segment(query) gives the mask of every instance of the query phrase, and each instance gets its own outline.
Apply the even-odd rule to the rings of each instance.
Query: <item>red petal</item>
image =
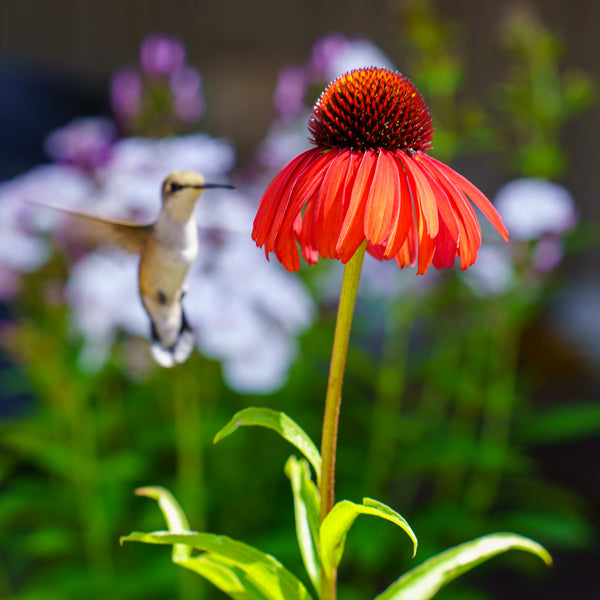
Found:
[[[317,204],[317,198],[320,191],[315,191],[309,200],[303,215],[299,213],[294,226],[295,236],[299,243],[303,257],[307,263],[311,265],[317,263],[319,255],[315,239],[315,211]]]
[[[501,219],[501,217],[487,197],[474,185],[461,175],[443,163],[429,156],[428,158],[477,206],[488,219],[504,239],[506,242],[508,239],[508,232]]]
[[[427,180],[423,175],[420,169],[416,168],[414,159],[405,153],[401,160],[405,166],[411,190],[413,193],[413,201],[415,205],[420,207],[429,237],[434,239],[437,234],[439,225],[438,218],[438,210],[434,194]]]
[[[324,177],[318,196],[315,217],[315,236],[316,244],[323,258],[335,257],[336,253],[335,249],[343,221],[344,213],[344,193],[347,176],[352,160],[352,153],[349,149],[339,153],[331,162]]]
[[[398,217],[400,202],[400,180],[393,152],[381,149],[379,153],[372,182],[366,204],[364,231],[366,237],[374,246],[388,239],[394,228]]]
[[[475,262],[478,250],[481,244],[481,233],[479,224],[473,208],[464,195],[444,173],[438,169],[436,165],[428,160],[430,157],[425,154],[420,154],[420,158],[423,166],[445,191],[450,202],[457,217],[461,233],[459,240],[459,254],[461,258],[461,267],[463,270],[467,268]]]
[[[436,251],[434,257],[434,265],[438,268],[446,268],[452,265],[456,256],[459,243],[460,233],[460,229],[454,211],[446,193],[420,162],[418,157],[413,164],[418,169],[427,180],[434,194],[439,213],[439,229],[438,234],[435,239],[436,247]]]
[[[385,257],[390,258],[396,255],[405,242],[411,227],[414,223],[414,216],[410,190],[406,174],[402,163],[397,153],[396,155],[395,166],[398,173],[398,179],[400,184],[399,207],[399,213],[393,230],[390,235],[385,252]]]
[[[279,230],[275,235],[291,235],[295,219],[312,195],[321,185],[323,180],[323,176],[329,164],[337,155],[338,151],[335,149],[327,152],[317,151],[298,176],[291,191],[288,204],[285,211]]]
[[[279,236],[275,243],[275,253],[278,259],[288,271],[298,271],[300,266],[299,256],[296,244],[295,236],[293,235]]]
[[[377,158],[376,152],[368,148],[362,155],[351,190],[350,202],[344,220],[340,236],[336,248],[339,258],[345,263],[352,257],[358,248],[365,241],[364,218],[368,194],[374,174]]]
[[[411,221],[407,236],[405,242],[395,257],[396,261],[401,268],[408,266],[414,266],[416,263],[418,251],[417,250],[417,233],[415,221]]]
[[[288,204],[290,195],[298,175],[307,163],[315,154],[315,148],[306,151],[295,158],[282,168],[269,185],[262,196],[254,223],[252,237],[256,242],[257,246],[263,246],[266,242],[265,252],[273,250],[274,241]]]

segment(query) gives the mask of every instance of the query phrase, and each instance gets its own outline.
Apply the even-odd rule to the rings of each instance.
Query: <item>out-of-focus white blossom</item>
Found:
[[[510,182],[501,187],[494,197],[494,203],[508,230],[511,238],[528,241],[535,240],[549,234],[559,235],[572,228],[577,222],[577,213],[572,195],[566,188],[561,185],[543,179],[527,178],[521,178]]]
[[[250,237],[254,205],[238,191],[210,190],[201,196],[197,208],[200,236],[199,254],[187,281],[188,291],[182,303],[197,337],[197,346],[203,354],[222,362],[225,379],[232,388],[245,392],[268,393],[283,385],[296,351],[296,336],[311,323],[315,312],[312,301],[297,278],[265,260],[263,253],[254,246]],[[171,170],[191,170],[203,173],[209,182],[226,183],[236,158],[230,143],[201,134],[159,140],[132,138],[117,141],[111,148],[109,160],[89,174],[74,166],[50,165],[40,167],[0,187],[0,295],[14,292],[19,272],[36,268],[46,260],[49,250],[39,232],[57,233],[61,226],[60,213],[48,211],[32,202],[72,209],[108,217],[135,218],[149,223],[160,211],[160,188],[162,180]],[[95,369],[103,366],[119,329],[136,336],[150,337],[150,322],[142,307],[137,286],[137,258],[121,253],[98,250],[81,258],[73,265],[67,285],[67,299],[72,308],[73,326],[84,336],[84,348],[81,359],[86,368]]]
[[[120,252],[108,253],[94,252],[84,257],[74,265],[71,271],[67,287],[67,299],[72,309],[73,321],[78,331],[82,332],[85,338],[84,350],[81,359],[83,366],[90,370],[98,370],[106,361],[118,328],[133,335],[148,337],[149,329],[149,322],[140,302],[137,280],[137,268],[138,262],[136,258]]]
[[[11,299],[19,290],[19,273],[33,271],[45,263],[49,255],[49,247],[45,240],[39,235],[39,231],[51,229],[57,222],[57,215],[44,210],[36,203],[45,204],[56,203],[58,199],[64,200],[65,206],[73,205],[75,198],[79,199],[90,193],[93,187],[87,178],[75,169],[60,165],[44,165],[22,176],[0,185],[0,257],[0,298]]]
[[[465,281],[477,296],[499,295],[509,291],[516,281],[516,275],[507,246],[487,245],[479,249],[477,260],[462,276]]]

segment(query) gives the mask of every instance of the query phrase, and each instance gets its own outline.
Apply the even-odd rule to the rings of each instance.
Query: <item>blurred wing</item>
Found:
[[[118,247],[127,252],[134,254],[140,253],[152,230],[152,225],[141,225],[136,223],[106,219],[54,207],[48,207],[61,213],[66,219],[68,227],[67,234],[72,238],[86,246],[110,245]]]

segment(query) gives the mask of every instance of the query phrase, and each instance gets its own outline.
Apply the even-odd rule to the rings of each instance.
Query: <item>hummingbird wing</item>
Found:
[[[107,219],[56,207],[45,206],[59,212],[65,216],[68,228],[68,235],[87,246],[109,245],[118,247],[129,253],[136,254],[141,252],[152,230],[153,225],[143,225],[131,222]]]

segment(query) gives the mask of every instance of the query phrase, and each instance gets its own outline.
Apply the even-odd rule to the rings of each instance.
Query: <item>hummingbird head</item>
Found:
[[[162,187],[162,193],[163,207],[168,209],[174,216],[180,212],[182,216],[185,214],[190,214],[199,196],[204,189],[215,188],[226,188],[233,189],[234,186],[227,184],[222,184],[206,183],[204,178],[201,174],[191,171],[174,171],[167,176],[163,182]]]

